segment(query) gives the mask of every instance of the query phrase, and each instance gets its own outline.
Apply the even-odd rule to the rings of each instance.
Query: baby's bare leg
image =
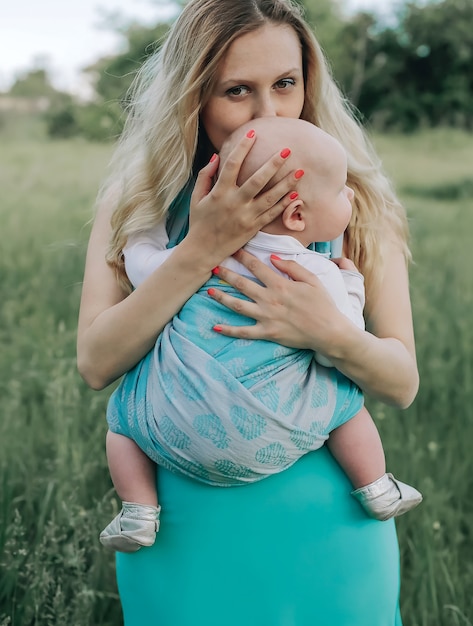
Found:
[[[122,501],[122,509],[100,534],[100,542],[109,549],[125,552],[134,552],[143,547],[148,547],[154,544],[160,521],[160,507],[157,502],[155,474],[156,469],[155,465],[132,440],[126,437],[109,431],[107,435],[107,455],[111,477],[118,495]]]
[[[156,466],[132,440],[127,437],[108,431],[106,441],[107,456],[110,473],[116,492],[122,501],[157,506],[156,479],[155,481]]]
[[[360,503],[369,516],[379,520],[385,520],[401,515],[418,505],[422,500],[422,495],[414,488],[395,479],[393,475],[386,473],[384,452],[379,434],[375,424],[365,407],[353,418],[330,433],[328,445],[332,453],[345,471],[355,488],[352,494]]]
[[[349,477],[354,487],[358,488],[370,484],[385,474],[386,470],[384,450],[378,431],[367,409],[363,407],[360,412],[348,421],[331,432],[327,443],[330,450],[333,455]]]

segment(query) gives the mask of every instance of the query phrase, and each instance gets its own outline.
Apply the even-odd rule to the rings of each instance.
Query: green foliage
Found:
[[[46,112],[44,116],[47,124],[47,131],[50,138],[67,138],[75,136],[79,133],[79,127],[77,121],[75,112],[77,107],[73,103],[69,103],[58,109],[51,109]]]
[[[345,50],[335,71],[348,95],[367,119],[379,127],[394,128],[409,132],[423,126],[449,126],[473,129],[473,80],[471,70],[473,59],[473,40],[469,31],[473,18],[473,4],[468,0],[443,0],[438,2],[429,2],[421,5],[412,1],[403,6],[396,27],[378,25],[371,16],[360,14],[347,24],[342,34]]]
[[[95,103],[79,104],[71,102],[61,107],[54,107],[45,112],[44,117],[46,121],[48,136],[53,139],[63,139],[80,135],[84,138],[93,141],[107,141],[116,139],[121,132],[123,125],[123,112],[118,103],[99,104]]]
[[[473,130],[473,39],[470,32],[473,21],[473,3],[469,0],[400,0],[396,23],[384,21],[373,14],[362,12],[349,16],[343,13],[341,0],[298,0],[304,9],[306,18],[314,30],[328,58],[336,80],[348,98],[358,110],[360,118],[376,129],[410,132],[426,127],[449,126]],[[123,105],[129,89],[145,58],[158,48],[168,29],[168,24],[157,23],[153,28],[134,23],[114,28],[123,36],[123,52],[113,57],[101,58],[85,70],[91,78],[96,92],[95,102],[86,105],[74,101],[52,88],[46,69],[34,69],[18,79],[8,95],[31,98],[46,98],[52,104],[46,116],[47,131],[52,138],[65,138],[78,135],[97,141],[106,141],[120,134],[124,121]]]
[[[457,181],[439,184],[433,184],[427,187],[425,186],[405,186],[404,191],[411,196],[416,196],[426,198],[431,198],[439,200],[453,200],[453,201],[473,198],[473,177],[472,177]]]
[[[12,97],[29,98],[44,98],[53,99],[60,93],[52,86],[46,69],[42,68],[38,68],[29,71],[18,78],[12,86],[9,93]]]
[[[76,113],[77,124],[80,130],[80,134],[87,139],[94,141],[115,140],[120,133],[123,125],[123,111],[117,102],[100,105],[94,102],[77,108]]]
[[[387,22],[373,14],[363,11],[351,16],[344,16],[340,10],[341,4],[335,0],[316,1],[304,0],[306,15],[325,51],[332,67],[335,78],[348,98],[360,110],[360,116],[378,129],[390,129],[408,132],[424,127],[449,126],[473,130],[473,81],[471,69],[473,58],[473,40],[470,26],[473,21],[473,3],[469,0],[428,0],[424,2],[413,0],[400,2],[396,22]]]
[[[112,58],[101,59],[85,71],[95,76],[95,89],[101,101],[105,103],[119,101],[123,101],[143,61],[154,51],[158,48],[163,37],[169,28],[167,24],[158,24],[153,27],[145,27],[137,24],[133,24],[123,32],[125,51]]]
[[[7,138],[1,142],[0,166],[2,242],[0,260],[2,303],[0,310],[0,530],[0,625],[5,626],[55,626],[59,624],[117,626],[122,623],[114,575],[113,555],[101,549],[97,536],[116,510],[104,453],[105,405],[111,391],[93,392],[87,389],[75,370],[75,334],[84,258],[94,197],[110,156],[110,147],[76,140],[34,143],[26,139],[13,141]],[[370,401],[370,408],[381,430],[390,470],[425,493],[422,506],[398,520],[402,565],[402,603],[404,626],[466,626],[473,623],[473,570],[470,557],[473,550],[473,511],[470,443],[473,437],[473,328],[471,321],[473,286],[469,265],[473,220],[470,198],[456,191],[471,188],[472,136],[446,130],[405,136],[375,136],[376,145],[406,204],[411,225],[414,262],[411,268],[413,307],[422,387],[413,406],[403,413]]]
[[[79,135],[92,141],[107,141],[115,139],[122,132],[124,121],[123,105],[128,91],[143,61],[158,45],[169,26],[162,24],[150,28],[132,24],[123,31],[125,42],[125,51],[115,57],[100,59],[86,70],[95,80],[96,101],[89,103],[68,102],[58,106],[53,106],[45,115],[48,133],[51,138],[67,138]]]
[[[471,73],[471,68],[473,61],[473,43],[470,26],[473,20],[473,3],[466,0],[444,0],[443,2],[433,3],[421,8],[412,3],[409,4],[402,25],[403,37],[401,42],[408,58],[405,76],[411,89],[415,83],[419,97],[418,104],[421,111],[434,125],[459,125],[473,129],[473,107],[471,103],[473,92],[473,79]]]
[[[329,56],[332,63],[339,48],[339,39],[343,24],[341,13],[337,2],[333,0],[302,0],[300,3],[304,11],[304,17],[315,33],[324,50],[330,51]]]

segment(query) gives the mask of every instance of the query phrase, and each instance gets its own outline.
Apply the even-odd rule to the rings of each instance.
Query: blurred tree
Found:
[[[45,113],[46,126],[48,137],[56,139],[62,139],[71,137],[80,133],[80,129],[77,122],[75,111],[76,106],[72,103],[66,103],[62,106],[55,109],[50,110]]]
[[[7,113],[9,117],[9,124],[15,115],[24,123],[26,116],[35,124],[44,129],[44,122],[49,136],[66,137],[76,134],[77,130],[73,117],[74,101],[70,94],[58,90],[53,87],[47,68],[37,66],[18,77],[6,96],[12,99],[11,104],[11,111]],[[56,112],[62,112],[56,120]]]
[[[473,129],[473,39],[470,32],[473,21],[473,0],[401,0],[396,20],[387,24],[374,14],[363,12],[350,15],[343,12],[341,0],[297,0],[304,10],[306,19],[314,30],[330,62],[334,76],[348,98],[360,112],[360,118],[380,128],[394,128],[409,131],[424,125],[448,124]],[[85,70],[92,78],[96,94],[96,102],[79,108],[67,104],[63,122],[73,116],[74,120],[68,127],[95,139],[117,136],[122,128],[124,98],[143,60],[158,47],[169,27],[167,23],[157,23],[153,28],[135,23],[110,26],[123,35],[124,51],[113,57],[100,59]],[[27,82],[46,80],[46,76],[33,73]],[[177,7],[186,4],[185,0],[176,0]],[[16,89],[27,88],[20,83]]]
[[[57,137],[79,134],[93,141],[114,140],[122,131],[124,120],[124,106],[126,95],[133,80],[144,59],[154,51],[169,28],[167,24],[160,23],[152,27],[143,26],[136,23],[118,25],[113,27],[124,36],[124,51],[116,56],[102,58],[83,70],[91,76],[95,94],[94,102],[83,104],[76,103],[72,105],[68,102],[62,107],[58,107],[48,113],[48,128],[50,136]]]
[[[473,128],[473,38],[471,30],[473,23],[473,0],[444,0],[440,2],[432,2],[423,7],[416,6],[412,1],[407,7],[405,18],[401,24],[401,44],[406,55],[405,76],[406,85],[411,92],[416,90],[418,102],[422,117],[428,119],[432,125],[443,124]]]
[[[369,61],[366,65],[363,83],[357,95],[357,104],[364,114],[375,123],[383,127],[395,127],[405,130],[413,130],[421,125],[447,125],[473,129],[473,39],[471,35],[471,25],[473,21],[473,2],[469,0],[449,0],[433,1],[420,5],[412,0],[403,6],[397,26],[374,30],[368,26],[367,49],[366,53]]]
[[[168,24],[159,23],[152,27],[141,26],[135,22],[120,30],[125,40],[124,50],[120,55],[100,59],[94,64],[84,69],[92,76],[97,95],[103,102],[118,101],[123,100],[137,72],[145,58],[159,47],[161,41],[169,28]]]
[[[298,0],[303,9],[305,19],[312,28],[331,63],[335,63],[337,57],[343,46],[340,36],[343,26],[343,18],[339,2],[339,0]]]
[[[29,70],[18,77],[10,89],[9,95],[18,98],[46,98],[50,100],[56,99],[65,95],[53,87],[48,72],[45,68],[40,67]]]
[[[370,42],[373,37],[372,31],[376,24],[375,17],[371,14],[361,11],[345,22],[340,33],[343,43],[335,60],[334,65],[336,76],[353,105],[358,106],[361,93],[364,87],[367,74],[374,60],[369,57],[369,50]]]
[[[300,0],[306,10],[307,19],[313,27],[331,63],[335,78],[348,98],[361,112],[360,116],[380,128],[394,128],[409,131],[424,125],[448,125],[473,129],[473,38],[470,33],[473,22],[473,0],[412,0],[400,3],[394,20],[387,23],[369,12],[359,12],[352,16],[343,15],[337,0]]]

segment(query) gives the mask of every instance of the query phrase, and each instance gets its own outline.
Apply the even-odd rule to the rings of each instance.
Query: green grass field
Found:
[[[16,140],[6,135],[0,146],[1,227],[0,270],[1,289],[0,328],[0,626],[119,626],[122,618],[115,584],[113,556],[102,550],[96,536],[116,507],[104,455],[105,407],[110,391],[94,392],[86,388],[75,369],[75,333],[84,257],[95,195],[112,148],[78,141],[50,143],[37,138]],[[406,137],[384,136],[375,138],[379,151],[408,209],[412,233],[412,294],[422,387],[413,406],[403,413],[369,402],[384,439],[389,469],[424,492],[425,500],[421,507],[397,521],[402,557],[402,607],[405,626],[460,626],[473,625],[473,473],[472,469],[473,411],[472,335],[473,279],[470,262],[473,245],[473,137],[444,130]]]

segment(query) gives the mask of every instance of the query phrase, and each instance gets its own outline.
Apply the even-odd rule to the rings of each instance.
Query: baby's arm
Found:
[[[153,229],[143,233],[135,233],[129,237],[126,245],[123,250],[125,262],[125,267],[128,278],[135,288],[139,285],[169,258],[173,251],[173,248],[167,249],[166,246],[169,241],[164,222],[162,222]]]
[[[350,307],[349,311],[340,309],[359,328],[365,330],[365,322],[363,314],[365,303],[364,277],[358,270],[353,262],[349,258],[342,257],[331,260],[339,268],[348,296]]]
[[[302,255],[297,259],[298,263],[304,266],[317,276],[328,292],[339,310],[352,322],[359,328],[364,330],[365,326],[363,312],[365,297],[363,276],[357,270],[352,261],[346,258],[338,258],[334,261],[329,260],[320,254],[314,255]],[[315,358],[317,362],[327,367],[333,366],[330,360],[316,352]]]

